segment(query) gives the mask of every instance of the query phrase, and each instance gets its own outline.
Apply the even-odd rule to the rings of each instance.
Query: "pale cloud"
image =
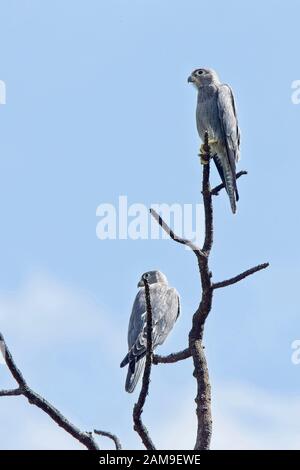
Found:
[[[254,386],[237,383],[226,384],[220,383],[215,386],[215,392],[213,396],[213,428],[212,449],[298,449],[300,440],[300,399],[286,395],[264,390]],[[161,449],[191,449],[194,445],[196,433],[196,419],[194,407],[194,391],[190,391],[185,400],[177,409],[173,419],[163,425],[160,430],[157,440]]]
[[[90,292],[84,292],[56,280],[52,277],[44,273],[38,273],[25,280],[18,290],[8,293],[0,293],[0,330],[5,335],[9,332],[9,337],[15,340],[20,339],[27,342],[27,347],[35,349],[62,344],[68,342],[101,341],[103,347],[109,343],[109,337],[114,336],[116,346],[111,353],[120,355],[118,345],[124,344],[124,339],[119,332],[110,315],[106,314],[103,307],[99,305]]]
[[[24,398],[20,397],[12,398],[13,397],[5,398],[2,397],[0,403],[0,418],[1,422],[0,433],[0,449],[13,449],[39,450],[48,449],[85,449],[81,445],[62,429],[57,426],[50,418],[34,406],[30,406]]]

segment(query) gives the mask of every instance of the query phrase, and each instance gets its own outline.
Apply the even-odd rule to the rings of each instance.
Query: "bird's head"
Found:
[[[203,68],[199,68],[199,69],[194,70],[188,78],[188,82],[193,84],[197,87],[195,88],[200,88],[200,87],[213,84],[217,84],[219,83],[219,79],[217,74],[214,70],[210,69]]]
[[[138,283],[138,287],[144,287],[145,285],[144,280],[145,280],[150,284],[161,283],[168,284],[168,282],[166,276],[161,272],[157,270],[152,270],[154,271],[149,271],[142,274],[141,278]]]

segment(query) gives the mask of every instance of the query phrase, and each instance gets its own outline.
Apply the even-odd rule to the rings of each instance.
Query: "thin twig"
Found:
[[[14,390],[4,390],[0,392],[0,396],[9,396],[22,395],[27,398],[30,404],[32,404],[36,406],[46,413],[55,422],[67,432],[71,435],[88,449],[91,450],[98,450],[99,448],[91,433],[82,431],[74,425],[62,415],[60,411],[52,405],[45,399],[31,389],[26,382],[21,372],[16,365],[2,334],[0,332],[0,337],[1,347],[6,364],[12,375],[20,387]]]
[[[218,185],[211,190],[211,194],[217,196],[221,190],[225,188],[225,187],[224,183],[222,183]],[[241,176],[249,174],[248,173],[248,172],[244,170],[240,171],[236,174],[236,179],[240,178]]]
[[[192,356],[189,348],[187,348],[183,350],[176,353],[172,353],[166,356],[154,355],[152,360],[153,364],[164,364],[175,363],[186,359]]]
[[[94,432],[95,434],[100,435],[106,437],[107,437],[113,441],[115,445],[117,451],[118,450],[122,450],[122,447],[119,438],[115,435],[109,432],[105,431],[97,430],[95,428]]]
[[[221,282],[213,283],[212,288],[215,289],[226,287],[239,282],[249,276],[261,270],[266,269],[269,265],[269,263],[263,263],[247,270],[232,278],[222,281]]]
[[[149,284],[144,276],[145,293],[147,312],[146,320],[147,318],[146,337],[147,345],[145,367],[143,376],[142,385],[138,400],[133,409],[133,413],[134,429],[139,435],[141,439],[147,450],[156,450],[153,442],[146,427],[143,423],[141,417],[148,393],[149,390],[153,351],[152,336],[152,313]]]
[[[152,208],[150,208],[150,212],[153,217],[158,223],[162,228],[170,237],[172,239],[178,243],[185,245],[192,249],[197,255],[198,256],[205,256],[201,249],[191,241],[187,239],[181,237],[175,234],[173,230],[169,227],[159,214]]]

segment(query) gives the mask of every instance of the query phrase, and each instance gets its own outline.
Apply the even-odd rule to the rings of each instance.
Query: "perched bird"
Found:
[[[152,333],[153,349],[162,344],[172,329],[180,313],[180,303],[179,296],[175,288],[169,286],[166,276],[159,271],[154,270],[143,274],[138,284],[140,289],[136,296],[133,306],[129,322],[128,333],[128,352],[119,367],[129,366],[125,386],[125,390],[130,393],[133,392],[141,374],[144,369],[147,344],[147,335],[146,331],[147,319],[147,314],[144,279],[146,279],[149,285],[151,307],[152,311]]]
[[[193,71],[191,75],[188,77],[188,81],[194,84],[198,91],[198,95],[196,113],[196,118],[197,130],[203,142],[206,131],[208,134],[210,150],[223,183],[229,196],[232,212],[236,213],[236,202],[239,198],[236,181],[236,163],[239,159],[240,135],[233,93],[229,86],[221,83],[215,71],[211,69],[200,68]],[[203,144],[200,149],[200,156],[204,155]],[[204,158],[200,158],[203,164],[207,163]]]

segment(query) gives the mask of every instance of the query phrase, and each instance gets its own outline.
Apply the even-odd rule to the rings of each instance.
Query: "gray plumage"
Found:
[[[133,306],[129,322],[128,333],[128,352],[119,367],[125,367],[128,363],[128,371],[125,386],[125,390],[130,393],[134,390],[140,376],[144,369],[147,343],[146,336],[147,313],[145,296],[144,277],[149,284],[152,313],[153,326],[152,333],[153,349],[162,344],[172,329],[180,313],[180,303],[179,296],[175,288],[169,286],[166,276],[159,271],[150,271],[143,274],[138,284],[140,289],[136,296]]]
[[[221,83],[215,71],[208,69],[196,69],[187,80],[196,86],[198,92],[196,115],[197,130],[203,142],[206,130],[208,133],[210,148],[218,171],[227,191],[230,201],[232,212],[236,213],[236,202],[239,198],[236,181],[236,163],[239,159],[240,136],[233,93],[229,86]]]

